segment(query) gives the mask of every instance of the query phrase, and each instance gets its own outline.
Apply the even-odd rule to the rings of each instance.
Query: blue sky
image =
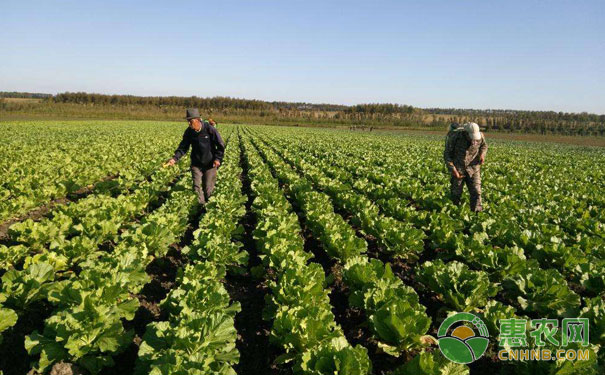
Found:
[[[348,104],[378,102],[390,102],[425,107],[499,108],[605,113],[605,1],[453,1],[121,1],[51,1],[1,0],[0,5],[0,91],[64,92],[73,91],[143,95],[228,96],[260,99]]]

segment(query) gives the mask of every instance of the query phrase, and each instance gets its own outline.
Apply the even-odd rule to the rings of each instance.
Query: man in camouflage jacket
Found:
[[[447,140],[444,155],[446,165],[451,173],[451,194],[454,204],[459,205],[464,185],[467,185],[470,195],[471,210],[476,212],[482,211],[481,194],[481,185],[480,166],[484,163],[487,150],[487,145],[478,125],[474,123],[466,123],[464,126],[464,131],[454,133],[452,137]]]

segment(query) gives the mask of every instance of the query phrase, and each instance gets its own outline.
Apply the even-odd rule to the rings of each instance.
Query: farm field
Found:
[[[161,168],[181,140],[184,123],[81,121],[0,123],[0,336],[0,370],[5,374],[382,374],[601,374],[605,361],[605,148],[488,139],[489,151],[482,172],[485,211],[476,215],[469,210],[466,191],[462,207],[453,206],[449,198],[449,178],[443,162],[443,136],[368,133],[329,129],[223,125],[218,128],[227,145],[214,194],[203,210],[197,206],[186,159],[172,168]],[[577,318],[590,320],[589,360],[581,361],[499,361],[499,319]],[[481,318],[490,334],[486,354],[469,365],[452,363],[443,356],[435,340],[441,323],[454,312],[470,312]]]

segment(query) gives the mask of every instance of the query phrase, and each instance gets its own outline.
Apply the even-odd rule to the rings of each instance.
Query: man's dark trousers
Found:
[[[193,190],[197,193],[198,197],[198,201],[201,205],[205,205],[205,204],[211,196],[215,186],[217,172],[217,168],[212,168],[208,169],[202,168],[195,166],[191,166],[191,170],[193,182]]]

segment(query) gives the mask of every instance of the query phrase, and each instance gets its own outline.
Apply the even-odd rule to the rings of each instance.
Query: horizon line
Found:
[[[521,109],[503,108],[478,108],[446,107],[422,107],[409,104],[392,102],[370,102],[351,104],[345,104],[321,102],[294,101],[280,100],[271,100],[218,95],[211,96],[183,95],[142,95],[130,94],[108,93],[97,92],[75,91],[66,91],[51,93],[24,91],[0,91],[0,94],[12,93],[23,94],[28,94],[47,95],[54,96],[65,93],[79,93],[110,96],[126,96],[148,98],[160,98],[165,97],[188,98],[208,99],[217,98],[224,98],[244,100],[257,101],[271,103],[284,103],[297,104],[320,105],[326,105],[352,107],[359,105],[371,105],[390,104],[402,106],[409,106],[413,108],[417,108],[423,110],[450,110],[473,111],[523,112],[560,113],[574,115],[586,114],[591,115],[604,116],[605,113],[587,112],[589,111],[574,112],[551,110]]]

